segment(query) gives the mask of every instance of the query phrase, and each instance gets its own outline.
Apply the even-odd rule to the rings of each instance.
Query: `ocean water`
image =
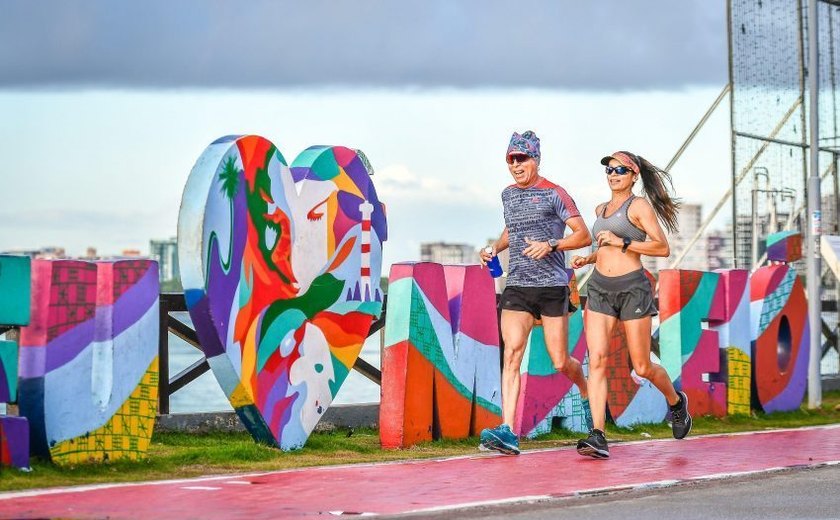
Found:
[[[228,411],[233,408],[210,370],[197,379],[170,396],[170,413],[186,413]],[[352,369],[333,402],[337,404],[378,403],[380,399],[380,387],[356,371]],[[169,338],[170,357],[169,355],[170,378],[202,357],[202,352],[170,333]],[[367,339],[361,354],[362,359],[380,369],[380,334],[377,333]],[[189,318],[181,313],[174,313],[179,320],[189,323]]]

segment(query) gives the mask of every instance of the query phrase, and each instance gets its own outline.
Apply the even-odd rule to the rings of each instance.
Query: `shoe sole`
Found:
[[[481,443],[479,449],[483,451],[482,447],[486,448],[486,450],[493,450],[508,455],[516,455],[520,454],[520,450],[516,447],[511,446],[500,439],[492,433],[488,436],[493,437]]]
[[[679,440],[685,438],[689,434],[691,430],[693,425],[693,421],[688,411],[688,396],[683,392],[679,392],[683,397],[685,401],[686,409],[686,413],[688,421],[688,428],[686,432],[680,437],[674,436],[674,438]]]
[[[607,451],[601,450],[590,445],[586,444],[582,446],[578,446],[577,451],[581,456],[587,456],[598,459],[609,459],[609,452]]]

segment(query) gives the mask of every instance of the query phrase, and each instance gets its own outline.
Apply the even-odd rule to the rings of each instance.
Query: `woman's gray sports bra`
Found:
[[[603,210],[597,217],[592,229],[593,237],[603,230],[607,230],[612,232],[620,238],[629,238],[634,241],[645,241],[647,236],[645,232],[637,227],[629,221],[628,212],[629,206],[636,197],[635,195],[631,195],[612,215],[606,217],[607,204],[604,204]]]

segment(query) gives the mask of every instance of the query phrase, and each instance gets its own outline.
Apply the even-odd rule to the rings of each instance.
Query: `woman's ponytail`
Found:
[[[651,204],[657,216],[669,232],[674,233],[678,231],[678,212],[681,206],[681,200],[671,196],[667,187],[673,190],[672,178],[669,173],[655,166],[642,157],[635,155],[638,161],[644,194]]]

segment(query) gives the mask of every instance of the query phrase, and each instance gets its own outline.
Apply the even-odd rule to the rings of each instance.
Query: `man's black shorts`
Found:
[[[507,286],[501,297],[501,309],[507,310],[530,312],[537,320],[543,316],[550,317],[561,317],[575,311],[576,307],[569,302],[570,292],[569,287],[565,286],[543,287],[517,287]]]

